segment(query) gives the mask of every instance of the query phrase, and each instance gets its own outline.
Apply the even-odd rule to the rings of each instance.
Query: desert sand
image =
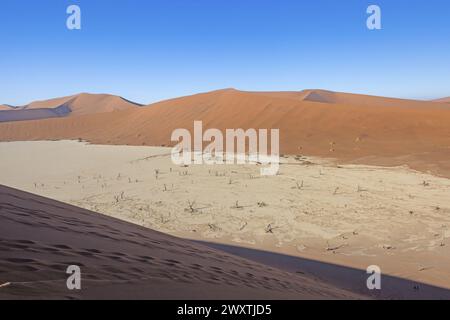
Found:
[[[0,257],[0,299],[251,299],[299,299],[362,298],[356,295],[326,284],[322,281],[304,275],[283,271],[238,257],[185,240],[179,239],[131,224],[52,200],[5,187],[0,186]],[[80,291],[71,291],[66,288],[67,267],[75,264],[81,268],[82,286]]]
[[[338,287],[362,294],[367,294],[365,269],[370,265],[380,266],[384,276],[383,289],[377,296],[383,298],[450,298],[450,250],[450,196],[450,180],[412,170],[406,166],[396,167],[379,167],[353,164],[341,165],[331,158],[284,156],[279,176],[261,177],[257,165],[204,165],[184,167],[173,166],[168,148],[125,146],[94,145],[73,141],[41,142],[12,142],[0,143],[0,184],[50,198],[176,236],[203,242],[211,246],[293,273],[311,275]]]
[[[226,89],[177,98],[143,106],[116,96],[83,94],[32,103],[12,110],[5,104],[0,110],[0,184],[26,191],[206,245],[288,272],[319,278],[330,285],[359,294],[385,298],[450,298],[449,248],[450,200],[450,108],[445,98],[434,101],[409,100],[341,93],[323,90],[307,90],[295,92],[250,92]],[[170,160],[171,132],[178,128],[192,129],[195,120],[202,120],[204,128],[280,129],[280,150],[284,154],[280,174],[274,177],[260,177],[258,165],[175,167]],[[365,269],[372,264],[380,266],[384,275],[383,290],[374,295],[365,288]]]
[[[0,110],[12,110],[13,108],[7,105],[0,105]]]
[[[434,100],[435,102],[450,103],[450,97],[445,97],[447,98],[443,98],[435,100]]]
[[[170,140],[172,131],[177,128],[192,129],[194,120],[202,120],[205,128],[217,128],[222,130],[228,128],[279,128],[281,133],[280,149],[284,154],[329,157],[338,159],[343,163],[357,163],[387,166],[407,165],[414,169],[450,177],[450,163],[445,160],[450,158],[450,106],[444,103],[386,98],[333,92],[321,90],[308,90],[296,92],[249,92],[227,89],[168,100],[142,107],[116,108],[111,112],[89,114],[82,110],[91,110],[94,104],[84,102],[79,112],[74,112],[73,116],[54,119],[0,123],[0,141],[82,139],[99,144],[169,146],[173,144]],[[101,100],[95,101],[95,108],[110,110],[111,105]]]

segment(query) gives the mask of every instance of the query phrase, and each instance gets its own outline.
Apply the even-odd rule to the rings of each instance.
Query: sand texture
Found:
[[[351,290],[359,294],[367,294],[365,287],[365,269],[372,264],[380,266],[384,274],[391,277],[382,291],[382,298],[441,298],[447,296],[450,288],[450,242],[450,180],[426,174],[403,167],[378,167],[363,165],[340,165],[331,159],[304,157],[284,157],[279,176],[263,177],[259,175],[260,166],[252,165],[213,166],[201,165],[185,167],[174,166],[170,160],[170,148],[94,145],[72,141],[47,142],[18,142],[0,143],[0,184],[37,194],[176,236],[223,246],[218,248],[291,272],[311,273],[339,287]],[[286,257],[299,258],[281,263]]]
[[[52,200],[1,186],[0,195],[0,299],[209,299],[301,299],[358,298],[358,296],[325,284],[321,281],[302,275],[283,271],[241,258],[198,244],[183,240]],[[69,265],[78,265],[82,271],[82,291],[69,291],[66,286],[66,270]]]

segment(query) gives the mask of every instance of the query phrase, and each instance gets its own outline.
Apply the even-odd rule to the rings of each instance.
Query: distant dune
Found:
[[[92,113],[86,112],[93,107],[108,111],[114,103],[109,104],[101,99],[91,100],[78,97],[70,106],[77,106],[78,117],[71,117],[0,124],[0,141],[23,140],[74,139],[81,138],[97,144],[115,144],[167,146],[173,145],[170,140],[172,131],[177,128],[192,129],[194,120],[202,120],[205,129],[210,128],[280,128],[280,152],[287,154],[301,154],[336,158],[348,162],[388,165],[409,165],[413,168],[434,173],[450,176],[450,120],[450,105],[431,102],[389,98],[333,92],[322,90],[308,90],[296,92],[248,92],[226,89],[163,101],[140,108],[129,107],[115,108],[116,112]]]
[[[56,108],[28,109],[21,109],[15,110],[13,109],[4,111],[0,111],[0,122],[17,121],[21,121],[43,119],[61,117],[67,116],[71,113],[70,108],[66,105],[62,105]]]
[[[0,122],[35,120],[40,120],[50,118],[83,115],[110,112],[120,110],[125,110],[141,106],[116,96],[101,94],[88,94],[84,93],[77,95],[41,101],[33,102],[27,105],[13,108],[9,106],[0,106]]]
[[[312,277],[284,271],[242,258],[189,241],[180,239],[79,208],[6,187],[0,185],[0,299],[303,299],[360,298],[362,297],[337,288]],[[71,264],[81,267],[81,291],[71,291],[66,288],[67,269]]]
[[[24,109],[30,109],[53,108],[64,104],[68,105],[71,111],[71,115],[85,115],[89,114],[110,112],[114,111],[131,109],[142,105],[127,100],[121,97],[112,95],[102,94],[94,94],[82,93],[77,95],[54,99],[33,102],[24,107]]]
[[[450,97],[445,97],[447,98],[443,98],[435,100],[433,101],[435,102],[450,103]]]

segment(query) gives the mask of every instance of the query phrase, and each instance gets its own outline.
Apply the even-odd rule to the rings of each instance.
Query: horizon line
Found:
[[[20,105],[16,105],[0,102],[0,106],[5,106],[14,109],[24,108],[35,102],[40,102],[55,99],[59,99],[73,97],[77,97],[83,95],[98,95],[115,96],[142,107],[170,100],[202,94],[224,91],[231,91],[251,93],[286,93],[290,92],[295,93],[308,92],[324,92],[340,94],[347,94],[372,97],[381,98],[427,102],[439,102],[439,100],[450,98],[450,95],[436,97],[431,99],[423,99],[388,96],[347,91],[337,91],[321,88],[294,90],[245,90],[232,87],[225,88],[215,89],[212,90],[196,92],[156,100],[146,103],[139,102],[126,98],[119,94],[102,92],[88,91],[84,91],[67,95],[59,95],[47,98],[42,98],[33,100],[25,104]]]

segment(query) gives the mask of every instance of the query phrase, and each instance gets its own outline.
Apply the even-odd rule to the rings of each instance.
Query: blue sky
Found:
[[[0,102],[18,105],[39,99],[68,95],[80,92],[110,93],[143,103],[189,94],[230,87],[246,90],[298,90],[314,88],[389,96],[428,99],[450,95],[450,1],[444,0],[252,0],[0,0]],[[366,8],[371,4],[380,5],[382,12],[382,30],[372,32],[366,28]],[[66,28],[66,8],[72,4],[80,5],[82,12],[82,29],[71,31]]]

